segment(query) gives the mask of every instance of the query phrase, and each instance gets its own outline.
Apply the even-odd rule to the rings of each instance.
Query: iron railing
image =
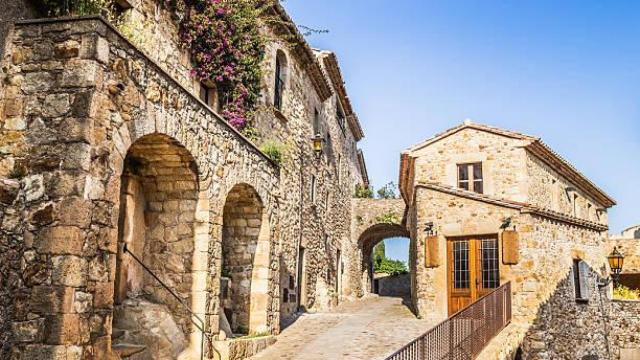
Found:
[[[447,319],[387,358],[386,360],[470,360],[475,358],[494,337],[510,323],[512,314],[511,301],[511,284],[508,282]]]
[[[205,331],[205,323],[203,319],[191,309],[181,297],[173,290],[167,285],[145,264],[132,252],[128,248],[126,242],[123,247],[123,252],[128,254],[148,273],[186,310],[191,316],[189,319],[194,326],[201,332],[201,349],[200,359],[203,360],[205,351],[204,349],[205,345],[205,337],[207,334]],[[218,352],[217,351],[214,347],[214,351]]]

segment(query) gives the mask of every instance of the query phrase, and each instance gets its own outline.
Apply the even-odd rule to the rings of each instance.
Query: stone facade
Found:
[[[640,274],[640,225],[636,225],[628,228],[619,235],[609,235],[609,246],[612,251],[615,246],[625,256],[625,260],[623,270],[623,274]]]
[[[185,336],[184,345],[169,351],[183,358],[199,357],[202,346],[200,327],[205,326],[205,356],[217,357],[214,343],[227,350],[234,347],[219,343],[231,332],[278,334],[282,319],[293,316],[299,306],[312,310],[334,307],[351,283],[342,271],[351,243],[351,199],[356,184],[369,183],[357,144],[363,135],[344,88],[335,57],[331,52],[313,52],[300,36],[295,47],[285,40],[268,43],[262,107],[253,122],[260,135],[256,145],[236,131],[196,96],[200,86],[189,77],[190,62],[185,50],[178,45],[178,32],[170,14],[150,0],[141,0],[125,13],[119,31],[101,19],[94,18],[17,22],[9,33],[2,68],[0,151],[0,212],[2,220],[0,243],[0,341],[2,358],[102,358],[110,356],[113,334],[121,332],[150,348],[163,339],[131,335],[153,329],[128,326],[125,313],[144,318],[146,307],[172,319]],[[283,110],[273,110],[273,63],[280,52],[288,59]],[[266,141],[278,141],[285,145],[284,161],[278,167],[258,149]],[[309,141],[316,131],[326,140],[323,155],[316,156]],[[133,257],[133,254],[179,296],[177,301]],[[314,111],[320,113],[320,129],[314,129]],[[278,5],[276,11],[286,22],[290,20]],[[192,317],[180,303],[187,304],[196,315]]]
[[[549,149],[538,138],[466,122],[404,152],[401,167],[401,191],[408,206],[407,224],[411,234],[411,259],[413,303],[419,316],[446,319],[452,305],[448,294],[451,278],[447,252],[447,243],[455,239],[484,236],[497,239],[498,269],[500,284],[511,282],[512,290],[513,321],[481,355],[481,359],[511,358],[519,347],[523,359],[580,358],[589,354],[610,359],[608,337],[611,333],[606,327],[609,323],[601,307],[610,304],[610,288],[601,289],[596,284],[608,277],[606,208],[616,204],[563,159]],[[458,164],[481,163],[484,192],[479,193],[458,188]],[[515,230],[519,237],[516,262],[507,262],[504,253],[511,251],[501,239],[508,218],[507,229]],[[574,264],[578,259],[587,265],[581,279],[583,298],[578,300],[574,280]],[[427,245],[428,232],[424,230],[431,225],[437,237],[437,246]],[[429,251],[437,251],[436,255],[427,256]]]
[[[402,199],[354,199],[352,203],[351,240],[350,251],[347,255],[346,272],[349,277],[349,282],[346,295],[352,297],[360,297],[372,292],[373,271],[372,252],[375,245],[388,238],[395,237],[409,237],[409,233],[405,225],[405,217],[406,205]]]

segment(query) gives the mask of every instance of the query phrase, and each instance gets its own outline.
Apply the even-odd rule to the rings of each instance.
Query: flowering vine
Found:
[[[251,113],[256,107],[260,91],[262,72],[261,64],[264,58],[264,39],[260,32],[260,20],[268,6],[268,2],[263,0],[166,0],[166,3],[183,14],[181,21],[181,39],[185,47],[190,51],[194,67],[191,73],[197,80],[213,82],[222,100],[222,114],[230,124],[240,130],[246,128]]]

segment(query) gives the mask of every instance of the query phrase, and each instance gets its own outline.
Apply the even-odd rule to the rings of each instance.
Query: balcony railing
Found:
[[[511,284],[508,282],[450,317],[398,351],[385,360],[470,360],[475,358],[497,334],[505,328],[511,321]]]

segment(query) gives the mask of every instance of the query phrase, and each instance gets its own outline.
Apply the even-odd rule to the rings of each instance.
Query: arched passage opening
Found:
[[[196,244],[196,219],[199,195],[198,171],[192,154],[174,139],[162,134],[151,134],[141,138],[131,145],[126,156],[121,181],[120,207],[118,227],[119,245],[115,280],[112,349],[122,357],[135,356],[140,359],[176,359],[186,350],[199,348],[198,340],[188,310],[180,303],[189,304],[193,309],[193,293],[203,294],[206,286],[204,279],[206,268],[193,265],[198,262],[194,255]]]
[[[358,242],[362,260],[361,264],[362,276],[362,290],[363,294],[372,293],[378,293],[382,290],[376,285],[374,268],[375,268],[375,260],[374,249],[386,239],[399,238],[406,238],[407,250],[408,254],[409,234],[407,229],[401,225],[397,224],[376,224],[364,231],[360,237]],[[397,280],[401,283],[396,285],[392,283],[396,279],[387,279],[387,284],[388,294],[393,294],[397,293],[398,296],[407,295],[411,294],[402,294],[400,287],[405,286],[410,288],[410,281],[408,276],[406,276],[406,285],[402,283],[405,279]],[[394,288],[398,287],[398,291],[390,288]],[[409,266],[408,262],[406,265]]]
[[[221,289],[220,293],[222,313],[220,319],[220,330],[229,335],[238,336],[261,333],[268,330],[267,317],[269,303],[270,241],[269,221],[261,199],[254,188],[247,184],[238,184],[232,188],[227,197],[224,208],[223,219],[221,277]]]

